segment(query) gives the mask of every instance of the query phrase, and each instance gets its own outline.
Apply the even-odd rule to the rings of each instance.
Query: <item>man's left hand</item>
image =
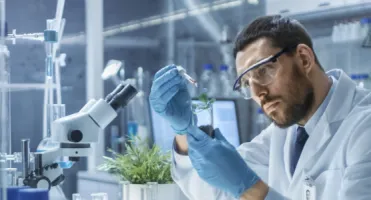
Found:
[[[188,130],[188,134],[187,138],[189,147],[189,156],[193,166],[203,180],[217,188],[230,193],[236,198],[240,198],[243,193],[257,183],[260,179],[253,170],[249,168],[234,146],[233,146],[224,138],[219,129],[215,129],[215,138],[211,138],[197,127],[192,126]]]

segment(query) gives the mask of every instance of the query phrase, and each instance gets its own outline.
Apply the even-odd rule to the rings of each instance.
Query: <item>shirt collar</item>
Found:
[[[332,79],[332,84],[328,93],[326,96],[325,100],[324,100],[314,114],[308,121],[305,125],[304,127],[308,135],[312,135],[311,134],[318,123],[319,120],[324,113],[327,107],[333,93],[335,88],[336,88],[337,81],[333,76],[328,77]]]

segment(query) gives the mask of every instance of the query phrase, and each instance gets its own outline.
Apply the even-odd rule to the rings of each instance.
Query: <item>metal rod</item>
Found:
[[[59,34],[61,26],[61,23],[63,15],[64,10],[65,0],[58,0],[57,5],[55,17],[56,20],[55,27],[56,25],[55,29],[58,33]]]
[[[24,139],[20,142],[22,142],[22,173],[24,179],[28,174],[30,170],[30,139]]]
[[[35,158],[34,156],[35,162],[35,174],[38,175],[42,175],[43,171],[42,173],[43,168],[42,161],[42,153],[36,153],[34,154]]]
[[[85,0],[86,32],[86,43],[87,41],[86,50],[86,96],[87,100],[93,99],[98,99],[104,97],[104,85],[101,76],[104,67],[104,63],[103,38],[103,0]],[[97,165],[100,165],[103,161],[104,149],[105,151],[104,145],[105,139],[103,134],[99,132],[99,142],[94,145],[92,149],[93,155],[89,157],[88,162],[88,171],[95,171]]]

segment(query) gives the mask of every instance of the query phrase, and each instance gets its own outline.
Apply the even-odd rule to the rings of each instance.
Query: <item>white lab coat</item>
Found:
[[[360,88],[341,70],[332,70],[327,73],[338,80],[333,94],[325,111],[305,145],[293,176],[290,172],[290,158],[294,133],[293,128],[281,129],[272,124],[268,127],[251,142],[240,145],[238,150],[247,163],[270,187],[270,191],[266,199],[272,200],[281,199],[289,199],[296,200],[305,199],[302,195],[304,188],[304,178],[309,177],[314,181],[317,193],[315,200],[371,200],[371,91]],[[196,200],[231,200],[235,198],[228,194],[212,187],[202,180],[200,178],[192,167],[189,157],[180,155],[173,151],[172,177],[189,199]]]

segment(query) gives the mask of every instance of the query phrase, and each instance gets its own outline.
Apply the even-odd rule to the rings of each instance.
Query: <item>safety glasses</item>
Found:
[[[260,85],[267,85],[273,82],[275,76],[276,76],[278,69],[278,65],[272,65],[272,63],[275,63],[280,56],[285,53],[289,52],[294,49],[298,46],[296,45],[292,47],[283,48],[282,50],[275,54],[261,60],[248,68],[242,73],[238,77],[235,82],[233,88],[234,91],[238,91],[244,99],[251,99],[252,95],[249,85],[252,81]],[[243,82],[242,80],[243,77]]]

